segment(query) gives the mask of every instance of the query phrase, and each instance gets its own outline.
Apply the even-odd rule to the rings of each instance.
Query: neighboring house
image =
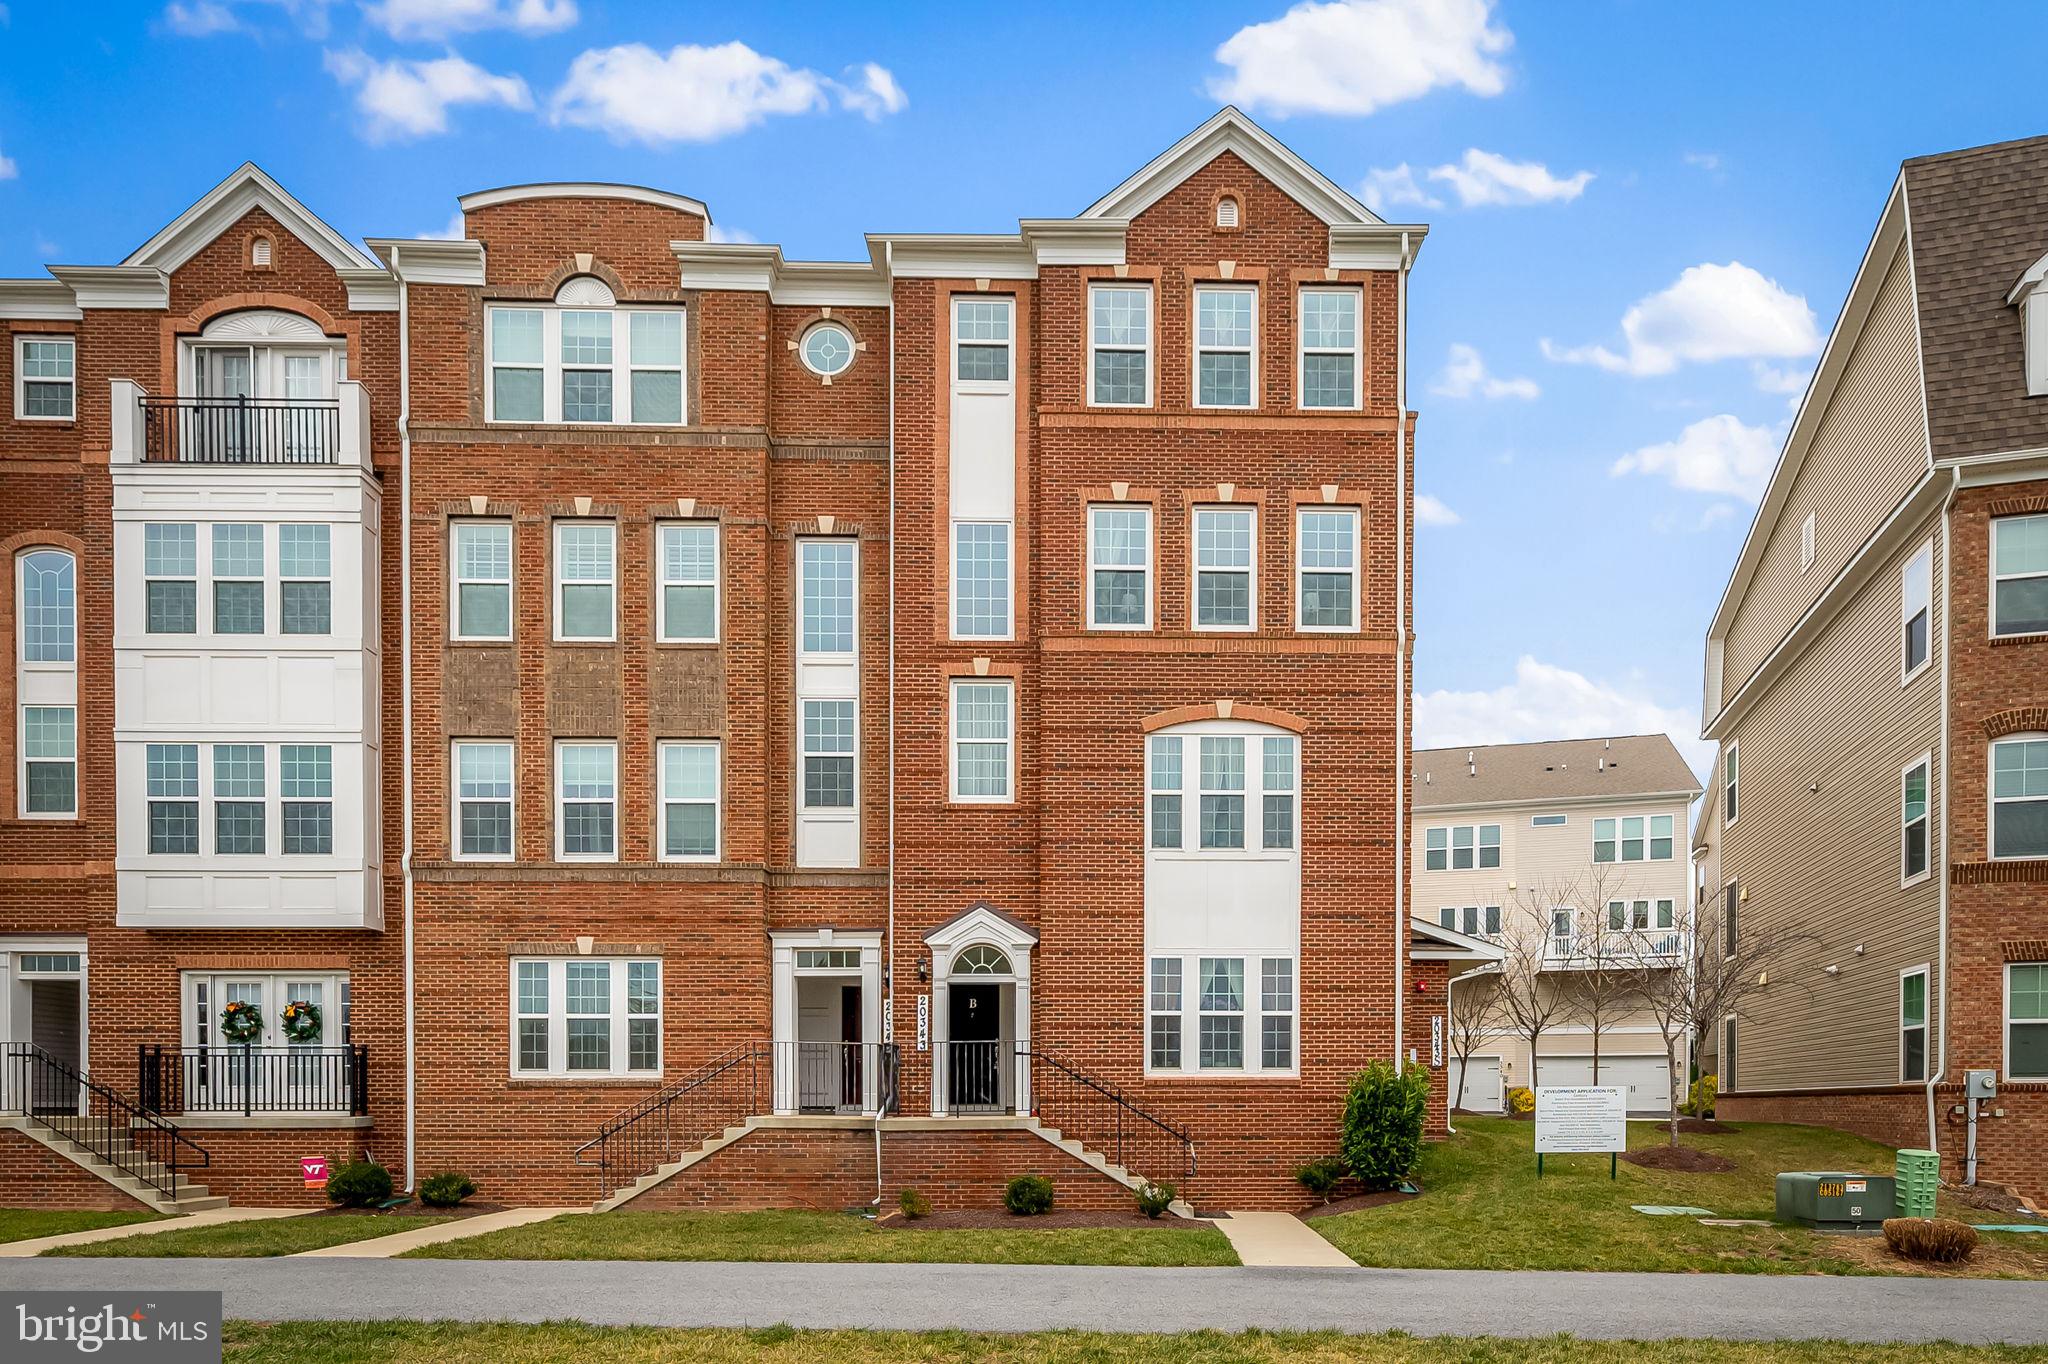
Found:
[[[1831,1123],[1899,1144],[1940,1148],[1948,1178],[1967,1176],[1966,1072],[1992,1071],[2000,1094],[1981,1108],[1978,1174],[2048,1193],[2048,648],[2048,289],[2048,138],[1907,160],[1889,196],[1708,632],[1703,715],[1720,753],[1698,851],[1720,914],[1742,935],[1792,927],[1811,938],[1719,1032],[1722,1116]]]
[[[302,1199],[300,1156],[373,1153],[402,1179],[452,1167],[507,1202],[593,1197],[661,1168],[671,1203],[865,1203],[876,1175],[869,1119],[882,1116],[890,1179],[981,1202],[1023,1168],[1060,1174],[1063,1201],[1129,1200],[1104,1165],[1184,1182],[1196,1148],[1205,1204],[1294,1204],[1293,1167],[1330,1149],[1348,1077],[1369,1060],[1428,1050],[1431,999],[1473,945],[1402,932],[1414,417],[1404,404],[1406,277],[1427,229],[1385,223],[1233,108],[1223,110],[1076,217],[1025,219],[1015,233],[873,235],[858,262],[791,262],[775,246],[711,242],[705,205],[672,192],[608,184],[526,184],[464,195],[462,239],[348,242],[252,165],[240,169],[122,262],[0,283],[0,539],[12,562],[14,760],[0,765],[0,1041],[8,1048],[0,1170],[73,1169],[34,1150],[79,1103],[168,1153],[237,1200]]]
[[[1691,892],[1684,829],[1699,784],[1667,735],[1655,734],[1415,751],[1413,765],[1412,878],[1414,914],[1448,929],[1508,946],[1508,960],[1529,962],[1534,988],[1562,997],[1554,1026],[1541,1036],[1533,1059],[1526,1039],[1504,1030],[1480,1044],[1464,1077],[1463,1108],[1498,1113],[1509,1087],[1595,1083],[1592,1013],[1599,1014],[1598,1083],[1627,1086],[1632,1111],[1665,1112],[1671,1074],[1663,1041],[1651,1017],[1625,999],[1620,977],[1633,969],[1684,969]],[[1478,968],[1452,985],[1452,1008],[1477,1007],[1508,967]],[[1609,972],[1598,1011],[1583,1003],[1589,972]],[[1452,1056],[1446,1091],[1459,1096],[1459,1067]]]

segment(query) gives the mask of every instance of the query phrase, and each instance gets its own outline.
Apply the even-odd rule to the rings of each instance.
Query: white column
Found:
[[[797,1014],[794,966],[794,948],[778,941],[772,950],[771,1013],[771,1071],[773,1083],[772,1111],[779,1115],[795,1113],[796,1109],[795,1041],[797,1036]]]
[[[862,1032],[862,1109],[865,1114],[875,1114],[880,1103],[879,1070],[882,1063],[880,1043],[882,1039],[882,973],[880,944],[869,944],[861,948]]]
[[[1015,988],[1014,1025],[1017,1036],[1017,1052],[1012,1059],[1016,1070],[1014,1085],[1017,1114],[1032,1112],[1032,1097],[1030,1091],[1030,1059],[1024,1053],[1032,1046],[1030,954],[1028,947],[1012,952],[1013,969],[1016,977]]]

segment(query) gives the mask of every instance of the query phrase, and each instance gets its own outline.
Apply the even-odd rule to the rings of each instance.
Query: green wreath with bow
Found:
[[[246,1044],[261,1039],[264,1027],[260,1011],[254,1004],[238,1000],[229,1002],[221,1011],[219,1021],[219,1032],[223,1041],[233,1044]]]
[[[322,1034],[322,1015],[319,1005],[307,1001],[295,1000],[287,1003],[280,1016],[283,1034],[289,1043],[308,1043],[318,1041]]]

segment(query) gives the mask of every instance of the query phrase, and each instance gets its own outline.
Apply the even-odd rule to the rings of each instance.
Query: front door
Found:
[[[862,1104],[862,990],[856,983],[841,986],[840,1067],[840,1105],[857,1112]]]
[[[1000,985],[986,983],[970,984],[955,982],[949,986],[948,1036],[948,1105],[952,1112],[1000,1111],[1002,1084]]]
[[[30,1041],[57,1062],[81,1074],[80,982],[74,979],[62,980],[30,980]],[[41,1069],[31,1072],[39,1077],[38,1092],[28,1097],[35,1112],[70,1112],[77,1107],[79,1095],[76,1085]]]

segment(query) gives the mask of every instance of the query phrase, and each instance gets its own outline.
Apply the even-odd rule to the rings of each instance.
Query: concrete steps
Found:
[[[228,1208],[230,1201],[226,1196],[212,1195],[208,1186],[179,1173],[175,1178],[173,1193],[166,1194],[141,1178],[139,1172],[149,1164],[148,1158],[119,1128],[103,1119],[55,1117],[31,1120],[22,1118],[0,1120],[155,1211],[177,1214]],[[100,1156],[91,1148],[94,1144],[109,1150],[111,1159]]]

